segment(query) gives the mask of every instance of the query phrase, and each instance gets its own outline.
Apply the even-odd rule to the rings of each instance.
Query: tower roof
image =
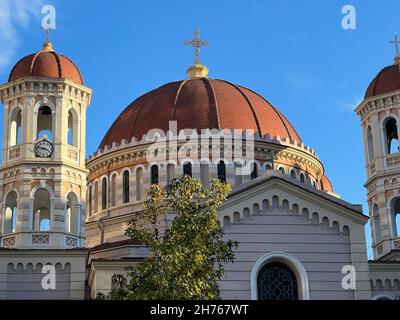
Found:
[[[377,74],[368,87],[365,94],[366,99],[371,97],[376,96],[390,92],[400,90],[400,65],[394,64],[384,68]]]
[[[397,34],[394,35],[394,40],[389,42],[395,45],[395,51],[394,64],[388,66],[384,68],[377,74],[368,87],[365,94],[365,99],[383,94],[394,91],[400,90],[400,65],[399,40]]]
[[[80,71],[73,61],[67,57],[60,54],[53,50],[51,43],[46,41],[43,45],[43,48],[39,51],[23,58],[16,63],[9,76],[9,82],[15,81],[21,78],[31,76],[38,77],[61,78],[67,79],[79,84],[83,85],[83,79]]]

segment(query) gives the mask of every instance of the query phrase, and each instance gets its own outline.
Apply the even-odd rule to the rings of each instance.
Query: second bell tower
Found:
[[[392,260],[400,259],[399,251],[400,247],[400,154],[399,150],[400,124],[400,58],[397,47],[398,42],[397,35],[394,42],[396,46],[396,55],[393,64],[382,69],[373,80],[366,91],[364,100],[355,110],[360,118],[363,131],[367,180],[365,184],[370,215],[373,254],[375,259]]]
[[[0,191],[2,220],[1,229],[1,246],[6,248],[33,249],[37,248],[62,249],[85,247],[85,205],[86,185],[85,148],[86,110],[90,102],[91,90],[84,86],[80,71],[70,59],[54,51],[51,44],[46,42],[41,50],[20,60],[12,70],[8,82],[0,87],[0,95],[4,110],[2,164],[0,171]]]

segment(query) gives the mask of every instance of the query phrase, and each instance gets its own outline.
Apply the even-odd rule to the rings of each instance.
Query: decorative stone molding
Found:
[[[32,245],[40,244],[50,244],[50,235],[48,234],[32,234]]]
[[[263,161],[270,160],[272,157],[274,161],[298,166],[319,180],[323,174],[323,167],[315,151],[301,143],[277,137],[269,138],[268,134],[262,138],[258,136],[254,143],[254,149],[255,159]],[[123,139],[120,144],[114,142],[112,147],[106,146],[103,150],[99,150],[87,159],[87,166],[89,170],[89,182],[106,173],[124,167],[134,166],[141,163],[146,164],[147,162],[146,153],[149,146],[148,138],[144,135],[141,141],[133,137],[129,143]]]
[[[14,236],[9,236],[11,237],[7,237],[3,238],[3,247],[6,248],[11,248],[15,247],[16,241],[16,237]]]
[[[78,239],[74,237],[68,236],[66,236],[65,241],[65,243],[66,247],[70,247],[75,248],[78,246]]]
[[[349,233],[350,231],[349,226],[340,220],[333,220],[322,212],[317,212],[314,208],[303,207],[297,203],[292,203],[288,200],[277,195],[271,194],[266,194],[263,200],[254,203],[250,206],[247,204],[243,204],[241,208],[229,214],[219,214],[218,218],[221,226],[226,227],[234,223],[243,223],[246,219],[250,219],[255,215],[268,215],[268,212],[273,209],[273,202],[278,202],[278,210],[287,210],[288,213],[295,216],[306,215],[307,221],[311,224],[325,225],[330,230],[335,231],[339,234]]]
[[[394,107],[398,108],[400,105],[400,91],[396,91],[385,94],[369,98],[360,103],[360,105],[356,108],[356,112],[359,116],[362,121],[364,121],[372,114],[377,112],[389,110]]]
[[[59,97],[63,96],[75,102],[79,103],[90,104],[90,100],[92,91],[84,86],[75,83],[66,79],[39,79],[35,77],[26,77],[11,83],[7,83],[0,86],[0,99],[2,102],[16,99],[25,98],[27,95],[32,97],[39,94],[45,96],[46,98],[50,96]]]

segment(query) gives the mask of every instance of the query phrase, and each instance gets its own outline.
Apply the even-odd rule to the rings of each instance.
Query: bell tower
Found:
[[[84,86],[80,71],[70,59],[53,50],[51,43],[45,42],[42,49],[38,52],[27,56],[19,61],[12,70],[7,83],[0,86],[0,97],[4,109],[2,163],[0,170],[0,227],[0,246],[4,248],[29,249],[71,249],[85,246],[85,201],[86,189],[85,144],[86,110],[90,102],[91,90]]]
[[[373,80],[366,91],[364,101],[354,110],[360,118],[362,127],[367,180],[365,184],[369,209],[374,259],[393,260],[400,259],[398,251],[400,247],[400,156],[399,148],[400,126],[400,58],[398,48],[399,41],[395,35],[395,40],[390,42],[396,44],[396,52],[394,63],[382,69]]]

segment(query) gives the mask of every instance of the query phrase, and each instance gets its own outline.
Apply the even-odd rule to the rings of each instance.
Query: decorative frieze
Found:
[[[78,239],[74,237],[68,236],[66,236],[65,241],[66,248],[67,247],[76,248],[78,245]]]
[[[9,237],[3,238],[3,247],[6,248],[11,248],[15,247],[16,243],[16,238],[15,236],[11,236]]]
[[[32,234],[32,244],[49,244],[50,242],[50,235],[48,234]]]

